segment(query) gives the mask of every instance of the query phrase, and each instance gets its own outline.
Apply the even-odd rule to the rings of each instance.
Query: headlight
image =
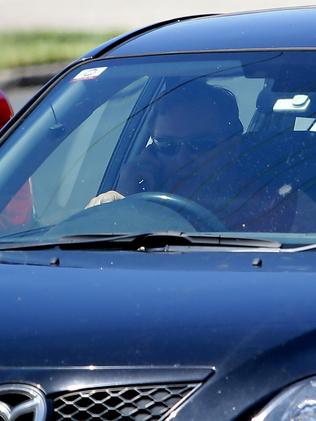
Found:
[[[271,401],[257,416],[252,419],[252,421],[316,421],[316,376],[307,380],[298,383],[290,387],[283,392]]]

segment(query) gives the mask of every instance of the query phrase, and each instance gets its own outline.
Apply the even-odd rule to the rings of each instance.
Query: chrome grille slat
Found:
[[[165,419],[172,412],[182,404],[199,386],[199,384],[175,384],[161,385],[117,387],[76,391],[59,396],[54,399],[54,418],[57,421],[69,420],[80,421],[98,420],[111,421],[160,421]]]

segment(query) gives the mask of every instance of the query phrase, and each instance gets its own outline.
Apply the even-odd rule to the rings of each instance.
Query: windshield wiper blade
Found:
[[[63,237],[63,239],[68,241],[64,246],[74,245],[83,246],[81,245],[93,246],[105,244],[103,243],[131,247],[132,249],[161,247],[168,246],[198,246],[203,247],[208,246],[213,247],[232,247],[255,248],[268,248],[279,249],[282,245],[280,242],[257,238],[236,236],[219,234],[196,233],[190,233],[168,231],[164,232],[152,232],[132,234],[105,234],[70,236]]]
[[[229,235],[215,234],[187,233],[166,231],[168,232],[153,232],[129,234],[120,233],[108,234],[94,234],[70,235],[63,237],[57,241],[41,243],[9,243],[0,245],[0,251],[17,250],[28,250],[45,249],[54,247],[58,247],[65,250],[86,249],[96,250],[109,249],[132,250],[144,251],[148,249],[163,248],[170,246],[211,247],[255,248],[281,249],[282,244],[275,241],[257,238],[237,237]]]

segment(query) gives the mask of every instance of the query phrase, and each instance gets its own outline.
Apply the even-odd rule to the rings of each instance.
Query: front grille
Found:
[[[137,386],[109,388],[78,391],[59,396],[54,401],[54,411],[56,420],[62,420],[69,419],[79,421],[94,420],[98,419],[108,421],[156,421],[164,419],[190,396],[197,388],[199,384],[173,384],[171,385]]]

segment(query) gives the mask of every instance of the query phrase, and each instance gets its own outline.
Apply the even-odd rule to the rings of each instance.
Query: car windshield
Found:
[[[1,241],[19,241],[29,238],[38,242],[69,235],[174,231],[235,234],[300,242],[316,242],[316,134],[316,62],[312,51],[267,51],[262,52],[199,53],[113,58],[90,61],[72,68],[44,95],[18,123],[4,133],[0,150],[0,221]]]

